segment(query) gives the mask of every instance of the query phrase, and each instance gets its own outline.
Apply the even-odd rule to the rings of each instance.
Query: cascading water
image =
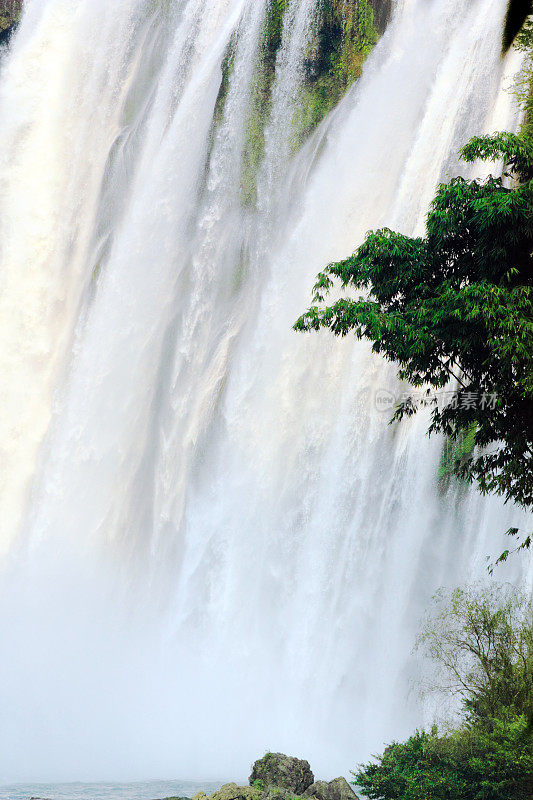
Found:
[[[373,403],[376,390],[394,388],[394,371],[354,341],[294,334],[290,326],[306,306],[314,276],[325,264],[352,251],[368,229],[386,225],[411,233],[421,229],[437,180],[460,170],[455,152],[472,134],[516,125],[513,97],[503,90],[518,67],[516,56],[499,59],[506,0],[397,0],[390,26],[367,63],[363,78],[295,156],[291,136],[310,34],[316,22],[317,0],[293,0],[287,6],[254,209],[242,200],[242,162],[249,122],[249,108],[267,0],[28,0],[22,25],[4,62],[0,85],[0,375],[0,494],[3,549],[0,774],[8,779],[161,776],[245,776],[249,762],[268,748],[305,755],[323,777],[347,770],[393,735],[402,735],[421,719],[413,697],[407,706],[411,646],[420,613],[436,587],[484,576],[485,555],[499,552],[501,533],[517,515],[456,487],[443,498],[436,485],[441,441],[427,441],[423,417],[392,429]],[[221,64],[231,42],[233,55],[224,104],[220,104]]]

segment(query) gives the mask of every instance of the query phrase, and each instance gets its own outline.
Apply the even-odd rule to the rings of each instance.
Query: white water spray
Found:
[[[356,342],[293,334],[290,326],[306,306],[314,276],[327,262],[350,253],[369,229],[387,225],[412,233],[421,229],[437,180],[460,169],[455,153],[471,134],[516,125],[516,111],[501,87],[510,79],[498,54],[506,0],[407,0],[397,3],[390,27],[367,63],[363,78],[297,155],[292,157],[291,131],[317,6],[314,0],[288,3],[254,210],[242,203],[241,164],[266,3],[255,0],[185,0],[160,6],[149,0],[30,0],[0,80],[0,208],[1,232],[0,315],[0,498],[5,569],[2,618],[0,772],[6,778],[245,777],[249,762],[269,748],[307,757],[322,778],[344,771],[419,721],[417,705],[406,706],[411,647],[419,616],[436,587],[484,575],[485,555],[497,553],[511,516],[499,503],[459,492],[442,497],[436,484],[441,442],[426,440],[424,418],[392,429],[374,406],[375,390],[394,387],[393,372]],[[223,109],[218,105],[222,60],[233,41],[233,65]]]

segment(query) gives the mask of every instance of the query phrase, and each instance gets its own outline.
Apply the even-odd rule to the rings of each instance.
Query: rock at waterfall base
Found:
[[[328,782],[322,781],[318,781],[312,784],[303,794],[307,797],[312,797],[318,800],[353,800],[357,800],[355,793],[344,777],[340,777]]]
[[[217,791],[210,796],[209,800],[261,800],[261,791],[252,786],[239,786],[234,783],[230,783],[223,786]]]
[[[267,753],[264,757],[254,763],[249,780],[251,785],[261,790],[261,800],[296,800],[300,798],[309,800],[359,800],[345,778],[340,777],[329,782],[323,781],[316,781],[308,761],[288,756],[278,753]]]
[[[263,788],[275,787],[292,793],[297,796],[303,795],[306,789],[314,783],[314,777],[308,761],[302,760],[294,757],[290,757],[280,753],[267,753],[263,758],[256,761],[253,766],[249,781],[251,786],[259,785]]]
[[[345,778],[340,777],[328,782],[315,780],[308,761],[278,753],[267,753],[263,758],[256,761],[253,766],[248,786],[240,786],[235,783],[228,783],[208,797],[204,792],[198,792],[191,800],[358,800],[357,796]],[[186,800],[186,798],[168,798],[165,800]]]

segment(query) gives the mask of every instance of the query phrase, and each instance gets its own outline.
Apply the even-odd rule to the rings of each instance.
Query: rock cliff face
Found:
[[[344,777],[340,777],[329,782],[322,781],[318,781],[312,784],[305,792],[305,796],[319,800],[354,800],[356,796],[353,790]]]
[[[373,9],[377,28],[381,32],[383,32],[389,19],[392,9],[392,0],[370,0],[370,3]]]
[[[19,20],[22,7],[22,0],[0,0],[0,34],[10,29]]]
[[[318,13],[309,33],[302,80],[298,90],[297,108],[292,126],[291,144],[296,151],[360,76],[365,62],[385,28],[392,8],[391,0],[316,0]],[[263,43],[251,97],[248,128],[243,157],[242,195],[244,203],[254,205],[256,197],[256,174],[263,155],[265,120],[270,112],[277,59],[282,42],[282,32],[290,0],[269,0],[262,37]],[[223,62],[223,79],[217,107],[223,108],[233,62],[233,50],[231,45]]]
[[[509,7],[504,30],[503,39],[503,47],[504,51],[508,49],[521,29],[526,19],[532,10],[531,0],[510,0]]]

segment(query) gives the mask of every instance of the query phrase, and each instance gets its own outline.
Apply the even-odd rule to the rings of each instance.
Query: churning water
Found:
[[[316,22],[317,0],[292,0],[287,7],[254,203],[242,198],[242,161],[250,124],[250,104],[267,2],[258,0],[28,0],[22,24],[3,63],[0,85],[0,498],[3,560],[0,679],[0,777],[6,780],[71,780],[186,776],[245,777],[250,762],[269,748],[307,757],[320,777],[334,777],[420,721],[416,698],[407,696],[415,666],[409,656],[421,611],[436,587],[485,576],[485,556],[499,553],[503,531],[517,519],[511,510],[454,487],[443,497],[436,482],[442,442],[426,439],[423,416],[393,429],[374,403],[378,390],[397,391],[393,370],[356,341],[293,333],[291,325],[306,307],[315,275],[330,260],[349,255],[368,229],[386,225],[411,233],[421,230],[438,179],[458,171],[457,149],[472,134],[517,126],[513,96],[505,90],[519,66],[516,55],[499,58],[505,0],[397,0],[388,29],[365,66],[364,76],[295,156],[292,135],[310,34]],[[222,62],[231,42],[234,55],[224,105],[219,104]]]
[[[118,783],[92,783],[38,784],[23,785],[17,784],[0,786],[0,800],[151,800],[174,797],[191,797],[199,791],[210,793],[220,788],[220,783],[181,781],[148,781],[122,784]]]

